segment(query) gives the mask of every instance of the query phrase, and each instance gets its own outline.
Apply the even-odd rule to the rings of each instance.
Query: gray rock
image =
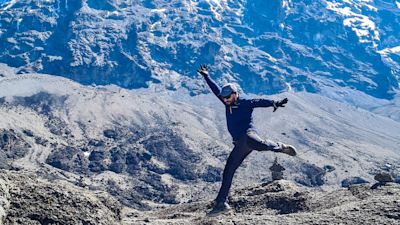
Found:
[[[117,139],[118,137],[118,135],[116,131],[115,130],[107,129],[108,130],[104,130],[103,133],[105,137],[113,139]]]
[[[301,166],[301,171],[305,174],[306,178],[304,179],[297,178],[296,181],[304,185],[312,187],[315,186],[320,186],[324,184],[325,183],[324,178],[326,171],[323,169],[313,164],[305,163],[304,162]]]
[[[347,178],[343,180],[342,181],[341,183],[342,187],[350,187],[351,185],[362,184],[370,183],[364,179],[360,177],[349,177],[351,178]]]
[[[222,179],[222,168],[212,166],[208,166],[205,171],[203,175],[202,174],[201,179],[207,182],[220,182]]]
[[[22,138],[20,134],[18,134],[12,129],[7,130],[1,129],[0,130],[0,151],[3,152],[7,159],[10,160],[18,159],[23,157],[27,154],[29,149],[31,146]]]
[[[27,129],[23,130],[23,133],[29,137],[33,137],[34,135],[32,131],[30,130],[25,130]]]
[[[46,163],[57,168],[67,171],[73,171],[82,167],[82,165],[76,164],[73,160],[77,158],[77,154],[81,154],[81,152],[77,149],[73,147],[67,146],[59,149],[56,149],[50,154],[46,160]]]
[[[48,142],[49,141],[45,139],[40,137],[36,137],[35,139],[35,143],[43,146],[46,146]]]
[[[91,139],[90,141],[89,139],[88,145],[96,147],[99,147],[104,146],[104,142],[101,140],[97,140]]]
[[[388,173],[386,172],[383,172],[376,174],[374,177],[375,180],[381,183],[394,182],[394,181],[393,177]]]
[[[331,172],[335,170],[335,167],[330,165],[326,165],[325,164],[324,169],[326,172]]]
[[[3,213],[3,225],[20,224],[34,225],[39,224],[86,224],[90,225],[101,224],[120,224],[121,210],[121,205],[115,200],[109,196],[105,196],[101,194],[95,194],[67,183],[49,182],[37,179],[33,174],[26,174],[23,172],[13,173],[9,172],[5,173],[3,171],[0,175],[0,199],[2,195],[2,181],[6,180],[6,184],[8,187],[9,196],[8,198],[9,206],[6,210],[6,214]]]

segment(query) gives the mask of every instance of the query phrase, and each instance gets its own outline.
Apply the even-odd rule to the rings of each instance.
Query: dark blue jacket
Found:
[[[254,108],[259,107],[270,107],[274,105],[274,101],[266,99],[247,99],[239,97],[236,102],[229,106],[225,106],[226,110],[226,114],[227,124],[228,130],[234,140],[238,140],[240,137],[246,133],[248,129],[253,129],[253,120],[252,113]],[[223,102],[223,100],[220,94],[220,89],[212,79],[208,76],[203,76],[214,94]]]

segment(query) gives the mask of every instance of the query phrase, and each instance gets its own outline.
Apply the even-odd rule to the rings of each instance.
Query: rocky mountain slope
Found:
[[[378,0],[354,1],[280,1],[149,0],[76,0],[2,0],[0,4],[0,224],[7,224],[326,224],[395,224],[400,220],[399,203],[400,162],[399,39],[399,2]],[[292,158],[271,152],[253,152],[245,161],[236,174],[229,203],[235,208],[231,213],[214,218],[205,216],[220,185],[222,169],[232,145],[225,127],[224,108],[194,71],[200,63],[210,64],[212,76],[221,84],[228,81],[241,84],[240,95],[275,99],[288,98],[290,104],[274,113],[269,109],[255,109],[255,122],[261,136],[294,145],[298,148],[298,156]],[[270,166],[275,159],[286,168],[283,181],[271,182]],[[376,175],[382,172],[394,178],[394,182],[372,186]]]
[[[116,84],[123,87],[134,88],[154,86],[174,90],[184,86],[194,94],[205,91],[203,84],[196,79],[195,68],[203,62],[212,65],[213,73],[219,81],[231,81],[239,83],[245,92],[261,94],[274,94],[290,89],[321,93],[327,87],[350,87],[377,98],[392,99],[399,89],[399,8],[398,1],[369,0],[365,1],[302,1],[280,0],[266,2],[262,0],[253,1],[177,0],[134,0],[130,1],[110,0],[81,0],[77,1],[59,0],[10,0],[4,2],[0,9],[0,61],[17,68],[19,73],[38,72],[64,76],[84,84]]]
[[[67,182],[62,182],[55,180],[42,180],[33,174],[22,172],[5,172],[3,169],[0,173],[0,197],[1,201],[0,208],[0,223],[5,225],[18,224],[32,225],[45,224],[86,224],[90,225],[101,224],[105,225],[118,224],[121,218],[121,207],[120,203],[104,193],[97,193],[78,187]]]
[[[211,201],[200,201],[175,205],[154,206],[151,211],[140,211],[120,205],[114,198],[103,192],[94,192],[57,180],[45,181],[33,174],[25,172],[8,172],[0,171],[0,221],[4,224],[24,224],[28,225],[45,224],[149,224],[159,225],[164,224],[214,224],[303,224],[307,225],[316,224],[361,224],[372,225],[376,224],[395,225],[400,219],[400,184],[390,183],[373,188],[369,185],[355,185],[345,189],[338,189],[331,191],[325,191],[313,188],[306,188],[284,180],[248,186],[235,191],[229,201],[233,208],[230,212],[212,217],[205,215],[210,209]]]
[[[125,206],[141,209],[150,209],[154,203],[167,203],[172,204],[213,198],[218,188],[224,163],[232,146],[225,126],[223,106],[213,95],[191,96],[185,89],[174,92],[150,92],[146,90],[127,90],[115,86],[93,87],[83,86],[64,78],[38,74],[14,75],[12,69],[4,66],[3,76],[0,80],[0,158],[1,169],[31,171],[44,180],[62,180],[90,190],[107,192]],[[285,178],[300,185],[330,189],[355,183],[373,182],[374,175],[381,171],[386,171],[399,180],[399,144],[400,124],[390,119],[313,94],[303,93],[287,93],[267,98],[279,99],[285,97],[290,98],[288,106],[273,113],[271,109],[260,109],[255,111],[256,124],[261,136],[295,145],[299,150],[299,156],[294,158],[270,152],[255,152],[248,157],[235,178],[234,188],[253,183],[267,182],[271,180],[269,168],[276,156],[286,169]]]
[[[338,224],[382,224],[393,225],[397,224],[400,219],[400,207],[399,184],[390,184],[382,186],[377,189],[371,189],[369,185],[352,186],[351,188],[332,191],[324,191],[300,187],[286,181],[274,181],[276,182],[249,187],[236,191],[233,198],[229,201],[233,207],[233,211],[214,217],[207,216],[205,212],[209,211],[209,207],[210,203],[204,202],[190,203],[177,206],[161,208],[152,212],[134,212],[127,215],[123,220],[124,224],[152,224],[156,225],[167,224],[207,224],[211,225],[224,224],[242,224],[246,225],[271,224],[319,224],[323,225]]]

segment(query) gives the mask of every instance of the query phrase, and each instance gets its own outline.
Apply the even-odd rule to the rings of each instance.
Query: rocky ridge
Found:
[[[39,74],[15,75],[9,67],[0,79],[0,151],[3,156],[0,166],[5,170],[4,181],[0,186],[2,191],[0,215],[12,222],[19,219],[31,223],[60,221],[52,215],[38,217],[23,199],[42,203],[33,207],[50,207],[47,211],[58,214],[67,221],[76,209],[70,208],[65,216],[57,209],[51,209],[69,199],[69,193],[78,193],[84,189],[89,196],[103,193],[105,198],[121,206],[121,217],[116,217],[118,210],[104,202],[111,211],[110,223],[115,219],[119,223],[145,222],[146,218],[156,224],[164,219],[153,216],[157,205],[176,207],[178,215],[167,215],[176,218],[181,218],[179,212],[188,212],[183,207],[200,207],[194,216],[202,215],[218,190],[222,169],[231,147],[229,137],[225,129],[223,107],[213,95],[190,96],[187,91],[167,92],[132,91],[113,86],[83,86],[64,78]],[[298,156],[293,158],[268,152],[254,152],[245,161],[235,176],[232,201],[239,216],[247,210],[252,211],[245,199],[252,199],[246,188],[256,187],[253,194],[269,192],[280,188],[273,186],[263,190],[261,183],[267,184],[271,179],[269,168],[276,156],[286,169],[284,176],[291,188],[299,189],[300,195],[291,192],[276,199],[271,196],[261,196],[268,207],[285,214],[304,213],[315,208],[308,206],[313,198],[309,196],[307,190],[341,190],[341,186],[351,187],[358,183],[370,186],[374,183],[374,178],[384,182],[389,180],[374,176],[379,172],[384,171],[398,182],[399,178],[398,155],[397,151],[400,125],[390,119],[316,95],[305,93],[286,93],[278,96],[267,96],[276,99],[287,97],[291,100],[288,106],[274,113],[269,109],[261,109],[253,112],[261,136],[295,145],[299,150]],[[60,198],[55,206],[41,201],[46,198],[39,193],[30,198],[28,194],[42,188]],[[89,217],[84,212],[78,221],[71,220],[73,224],[83,220],[106,222],[99,216]],[[15,178],[16,186],[24,187],[25,192],[10,190]],[[73,201],[84,202],[103,208],[100,203],[90,203],[75,196]],[[64,184],[72,191],[66,193],[59,193]],[[379,183],[372,190],[378,191],[387,186]],[[19,206],[10,204],[11,200],[21,205],[23,210],[18,212]],[[383,201],[386,205],[386,199],[382,194],[376,202]],[[54,192],[48,185],[56,183]],[[26,185],[20,184],[20,180],[28,181]],[[239,201],[234,199],[247,196]],[[28,183],[38,183],[39,187]]]
[[[124,217],[123,224],[152,224],[156,225],[169,224],[207,224],[211,225],[224,224],[246,224],[250,225],[267,224],[302,224],[306,225],[317,224],[325,225],[334,224],[364,224],[368,225],[379,224],[396,225],[400,219],[400,184],[391,183],[372,190],[370,185],[353,185],[346,189],[340,189],[332,191],[324,191],[313,188],[306,188],[298,186],[288,181],[280,180],[237,190],[229,200],[233,208],[231,211],[215,217],[206,216],[211,206],[211,202],[199,202],[183,204],[178,206],[172,206],[156,209],[152,212],[133,212]]]
[[[350,187],[328,191],[300,186],[290,181],[283,180],[251,185],[234,191],[229,199],[229,204],[234,208],[229,212],[215,216],[207,216],[213,202],[207,201],[198,201],[174,205],[165,204],[151,207],[151,210],[139,211],[135,209],[123,206],[106,192],[94,192],[65,182],[54,180],[50,182],[43,180],[36,175],[25,171],[9,171],[1,170],[0,175],[0,220],[5,224],[25,224],[29,225],[44,224],[150,224],[158,225],[167,224],[235,224],[302,224],[306,225],[317,224],[364,224],[368,225],[379,224],[395,225],[400,219],[400,185],[390,182],[375,188],[368,184],[360,185],[351,185]]]
[[[149,87],[176,90],[182,87],[186,88],[194,95],[207,91],[195,72],[196,67],[204,63],[211,65],[216,79],[220,82],[230,81],[239,83],[246,93],[273,94],[292,89],[322,94],[326,87],[348,87],[378,98],[392,99],[399,90],[399,28],[398,7],[395,1],[370,0],[366,1],[300,1],[282,0],[271,2],[259,1],[203,1],[159,0],[155,1],[83,0],[76,1],[60,0],[20,0],[16,1],[6,1],[0,9],[0,62],[18,68],[18,73],[39,72],[63,76],[85,84],[114,84],[129,88]]]

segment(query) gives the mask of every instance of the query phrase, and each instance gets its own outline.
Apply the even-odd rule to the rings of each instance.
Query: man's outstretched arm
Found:
[[[284,100],[277,101],[266,99],[251,99],[250,102],[251,107],[255,108],[256,107],[274,107],[273,113],[274,112],[280,107],[285,107],[285,105],[288,101],[288,99],[286,98],[282,99]]]
[[[220,99],[219,93],[220,95],[220,89],[213,79],[210,78],[208,71],[208,66],[206,65],[202,65],[201,64],[200,69],[197,70],[198,73],[203,76],[206,82],[214,94]]]

